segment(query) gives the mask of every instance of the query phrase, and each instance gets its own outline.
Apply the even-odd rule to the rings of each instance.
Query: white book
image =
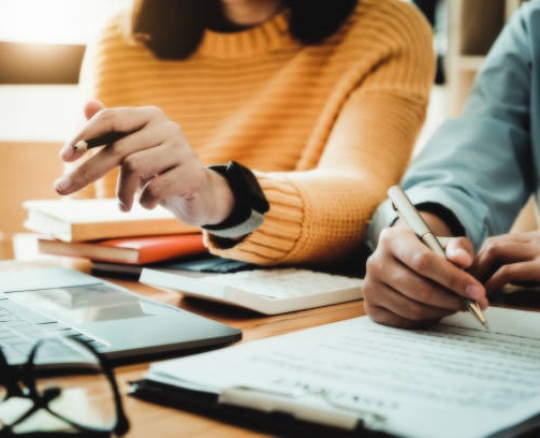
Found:
[[[431,330],[404,330],[376,324],[367,317],[361,317],[247,343],[197,355],[152,364],[143,380],[134,384],[134,395],[150,400],[175,401],[177,406],[187,408],[206,403],[209,416],[220,406],[228,406],[221,411],[234,421],[235,408],[241,408],[244,419],[248,408],[260,422],[264,414],[281,413],[307,423],[353,432],[363,428],[387,432],[397,437],[418,438],[477,438],[497,436],[515,436],[515,432],[540,427],[540,313],[491,307],[485,313],[492,330],[483,329],[470,314],[462,312],[445,319]],[[268,427],[279,427],[271,421],[276,418],[268,414]]]
[[[362,279],[297,268],[280,268],[256,269],[230,273],[219,273],[197,272],[166,268],[146,268],[142,271],[139,281],[146,284],[178,291],[185,296],[198,298],[246,308],[267,315],[278,314],[362,299]]]

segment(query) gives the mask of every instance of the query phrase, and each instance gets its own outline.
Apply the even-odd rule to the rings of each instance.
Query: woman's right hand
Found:
[[[70,142],[66,143],[60,153],[65,162],[76,162],[86,153],[73,147],[79,142],[113,132],[126,133],[123,138],[103,147],[96,153],[56,181],[54,187],[59,194],[68,196],[100,178],[116,167],[120,168],[117,190],[117,196],[121,210],[129,211],[134,201],[136,192],[140,191],[139,202],[143,207],[151,209],[160,204],[171,210],[179,220],[192,225],[200,226],[220,223],[230,215],[234,204],[234,197],[226,179],[218,173],[204,166],[189,144],[180,127],[171,121],[161,109],[154,106],[106,108],[100,102],[91,101],[84,107],[88,120]]]
[[[446,259],[442,258],[429,249],[402,221],[398,220],[395,225],[382,231],[376,250],[367,261],[367,269],[363,287],[365,308],[368,315],[376,322],[387,325],[405,328],[413,328],[426,327],[455,312],[465,309],[459,296],[477,301],[483,310],[488,306],[485,289],[480,282],[463,270],[472,265],[474,258],[474,250],[470,241],[464,237],[446,239]],[[441,220],[432,215],[423,215],[434,231],[448,230]]]

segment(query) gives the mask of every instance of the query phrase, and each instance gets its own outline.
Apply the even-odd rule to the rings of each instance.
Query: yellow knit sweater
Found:
[[[212,252],[221,256],[263,264],[328,262],[349,255],[360,245],[371,214],[386,195],[387,188],[399,180],[408,162],[415,139],[423,121],[433,75],[432,37],[429,26],[413,6],[398,0],[361,0],[354,13],[337,33],[318,46],[304,47],[289,35],[285,15],[279,15],[260,26],[236,33],[206,32],[198,50],[186,60],[166,61],[157,59],[140,44],[129,43],[123,36],[123,15],[115,17],[88,50],[81,79],[87,97],[99,99],[108,107],[154,105],[161,107],[170,119],[180,124],[191,146],[205,165],[219,164],[234,160],[254,170],[271,206],[263,225],[231,249],[222,249],[208,234],[205,239]],[[116,174],[107,176],[84,194],[101,197],[115,197]]]

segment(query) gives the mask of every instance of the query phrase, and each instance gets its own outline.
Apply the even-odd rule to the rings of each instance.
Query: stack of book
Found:
[[[94,273],[137,276],[144,266],[159,264],[178,258],[207,253],[199,228],[184,224],[177,219],[167,210],[159,206],[152,210],[146,210],[136,203],[129,213],[121,212],[115,199],[103,199],[79,200],[59,199],[53,200],[26,201],[23,205],[28,211],[25,227],[41,235],[38,239],[38,248],[41,253],[72,257],[85,258],[92,261]]]

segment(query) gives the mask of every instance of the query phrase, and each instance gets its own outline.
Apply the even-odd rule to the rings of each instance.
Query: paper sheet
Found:
[[[436,328],[425,331],[410,331],[391,328],[376,324],[366,317],[358,318],[190,357],[154,364],[149,377],[186,386],[221,392],[230,387],[248,387],[263,394],[280,397],[307,410],[345,411],[362,418],[364,413],[377,414],[385,418],[383,422],[372,422],[369,426],[382,429],[399,436],[427,438],[482,437],[522,421],[540,411],[540,314],[504,309],[490,308],[486,313],[491,329],[487,332],[466,312],[446,319]]]

